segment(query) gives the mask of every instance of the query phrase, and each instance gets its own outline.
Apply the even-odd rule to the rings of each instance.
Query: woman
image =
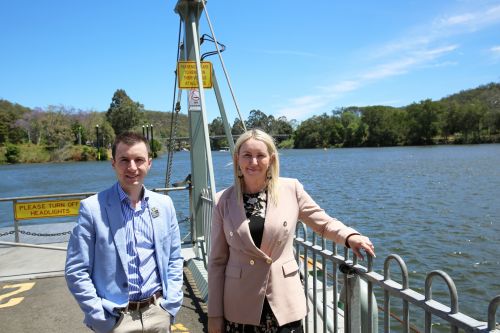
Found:
[[[302,332],[302,320],[308,311],[303,288],[299,276],[299,268],[293,253],[293,241],[297,220],[301,220],[322,236],[351,248],[356,255],[362,259],[361,248],[374,257],[374,248],[370,240],[325,213],[311,198],[296,179],[279,178],[279,159],[272,137],[260,130],[253,129],[241,135],[237,141],[233,158],[235,181],[233,186],[217,194],[213,215],[211,235],[211,248],[208,265],[208,318],[209,333],[230,332],[281,332]]]

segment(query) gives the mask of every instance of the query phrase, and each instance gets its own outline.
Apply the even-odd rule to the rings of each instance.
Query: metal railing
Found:
[[[305,332],[378,332],[379,309],[383,315],[383,324],[384,332],[391,332],[391,318],[400,323],[400,331],[407,333],[411,331],[418,333],[418,329],[410,324],[409,304],[425,312],[424,332],[432,332],[432,316],[438,317],[449,324],[451,332],[462,330],[466,332],[499,332],[495,319],[500,300],[500,294],[490,302],[488,310],[488,322],[480,321],[459,312],[457,292],[453,281],[444,271],[434,271],[428,274],[425,283],[425,296],[409,288],[408,270],[402,258],[396,254],[389,255],[384,261],[384,274],[380,275],[373,270],[373,258],[368,256],[367,267],[360,265],[355,256],[351,261],[352,252],[344,247],[343,256],[338,253],[337,246],[314,233],[309,234],[305,224],[298,222],[294,244],[296,257],[300,265],[306,297],[310,300],[312,308],[304,322]],[[214,204],[209,191],[202,191],[202,199],[204,220],[203,233],[205,237],[198,240],[203,250],[203,259],[206,267],[207,257],[210,252],[210,229]],[[432,299],[432,282],[437,277],[443,279],[448,287],[451,305],[447,306]],[[391,279],[390,267],[395,262],[401,270],[402,284]],[[402,319],[395,315],[392,310],[394,298],[401,302]],[[377,287],[383,294],[383,306],[379,307],[374,292]],[[327,244],[331,244],[331,249],[327,249]]]
[[[312,301],[314,309],[312,312],[313,332],[318,332],[317,323],[322,322],[322,332],[338,332],[340,326],[338,320],[340,312],[344,319],[344,332],[377,332],[378,316],[374,314],[377,307],[376,300],[373,294],[375,288],[379,287],[383,293],[383,312],[384,332],[390,332],[391,326],[391,297],[401,301],[403,318],[397,318],[401,325],[401,331],[406,333],[416,329],[410,326],[409,304],[425,312],[424,332],[432,332],[432,320],[433,316],[439,317],[449,324],[451,332],[462,330],[466,332],[490,332],[495,331],[497,325],[495,319],[497,309],[500,302],[500,295],[496,297],[490,302],[488,310],[488,322],[482,322],[459,312],[457,291],[454,283],[447,273],[440,271],[433,271],[428,274],[425,281],[425,294],[423,295],[409,288],[408,270],[402,258],[396,254],[389,255],[384,261],[384,276],[373,271],[373,258],[368,256],[367,268],[358,264],[357,259],[349,260],[350,250],[344,249],[344,256],[338,254],[336,244],[332,250],[327,249],[326,242],[323,238],[317,241],[318,236],[308,237],[306,227],[301,223],[302,235],[298,227],[295,240],[295,247],[297,258],[303,266],[303,271],[312,276],[313,286],[309,288],[310,279],[303,279],[306,293],[313,296]],[[449,289],[450,307],[438,302],[432,298],[432,282],[437,277],[443,279]],[[391,279],[389,268],[392,262],[397,263],[401,271],[402,284]],[[344,301],[344,310],[340,310],[338,293],[340,280],[337,271],[343,273],[343,286],[345,290],[345,296],[340,301]],[[367,284],[366,291],[358,290],[360,280]],[[360,299],[367,300],[367,309],[362,311]],[[311,331],[306,319],[305,324],[306,333]],[[319,274],[322,279],[321,284],[317,283]],[[322,305],[322,311],[317,311],[318,305]],[[317,299],[317,295],[322,295],[321,301]],[[356,292],[361,294],[358,299]]]
[[[206,269],[208,260],[208,255],[210,252],[210,238],[212,215],[214,203],[210,193],[212,192],[207,189],[203,189],[201,193],[202,204],[203,224],[203,233],[204,237],[199,237],[199,242],[201,251],[203,255],[202,258]]]
[[[24,230],[21,229],[21,220],[16,218],[15,206],[19,203],[29,203],[49,199],[79,199],[81,200],[97,193],[95,192],[84,192],[80,193],[57,194],[16,197],[0,198],[0,202],[10,202],[12,206],[13,226],[13,230],[4,232],[0,232],[0,237],[14,234],[14,242],[0,242],[2,245],[23,246],[46,248],[47,246],[26,244],[20,243],[20,234],[31,236],[49,237],[56,236],[61,236],[69,234],[72,231],[56,232],[52,233],[44,232],[43,233]],[[172,191],[178,191],[189,190],[191,196],[191,189],[190,184],[184,185],[186,186],[156,188],[150,189],[155,192],[167,194]],[[190,223],[190,231],[183,237],[182,242],[184,244],[193,244],[192,236],[193,234],[193,230],[192,223]],[[51,223],[55,219],[74,217],[75,216],[62,216],[52,217],[43,217],[43,224]],[[190,222],[190,218],[185,218],[186,222]],[[184,220],[178,221],[183,222]]]

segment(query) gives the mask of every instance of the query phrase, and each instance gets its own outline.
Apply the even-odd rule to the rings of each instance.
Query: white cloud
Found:
[[[353,91],[359,88],[360,86],[360,81],[358,80],[346,80],[335,84],[331,86],[323,87],[319,87],[326,93],[336,95]]]
[[[286,106],[276,108],[278,116],[285,116],[289,119],[302,119],[323,109],[327,105],[329,104],[330,100],[327,95],[309,95],[291,99]]]
[[[278,114],[301,120],[325,110],[324,108],[348,93],[354,92],[362,87],[390,77],[407,74],[417,69],[457,65],[456,61],[443,58],[459,49],[459,44],[451,44],[445,40],[452,35],[468,33],[496,24],[500,22],[500,6],[493,7],[434,19],[432,24],[423,26],[416,32],[414,31],[398,41],[389,42],[374,50],[370,50],[366,53],[373,56],[370,60],[379,62],[369,66],[366,70],[355,73],[353,77],[319,87],[320,94],[290,99],[284,106],[278,109]],[[490,50],[494,55],[500,57],[500,46],[494,46]]]
[[[447,17],[443,17],[436,20],[433,28],[439,31],[439,30],[448,31],[448,29],[454,29],[456,34],[460,28],[474,31],[485,27],[490,25],[495,24],[500,22],[500,5],[492,7],[474,11],[467,13],[463,13],[452,16]]]
[[[488,52],[490,57],[490,61],[494,62],[492,63],[497,63],[500,59],[500,45],[496,45],[488,49]]]
[[[490,52],[496,57],[500,57],[500,45],[498,46],[494,46],[489,49]]]
[[[475,15],[470,13],[459,15],[458,15],[446,18],[441,18],[436,25],[445,27],[450,26],[462,25],[470,23],[475,21]]]

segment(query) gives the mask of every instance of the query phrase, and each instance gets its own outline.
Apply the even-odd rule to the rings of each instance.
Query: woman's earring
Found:
[[[237,177],[239,178],[243,178],[243,175],[241,170],[238,166],[237,171]]]
[[[266,173],[267,177],[268,180],[272,179],[271,169],[269,168],[268,168]]]

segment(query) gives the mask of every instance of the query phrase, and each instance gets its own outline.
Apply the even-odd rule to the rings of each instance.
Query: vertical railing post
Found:
[[[493,300],[489,303],[488,310],[488,330],[491,331],[495,330],[496,323],[495,316],[496,318],[496,313],[498,306],[500,303],[500,295],[492,299]]]
[[[327,276],[328,272],[327,268],[327,264],[326,255],[322,254],[322,289],[322,293],[323,319],[322,324],[323,322],[322,328],[323,332],[327,332],[327,323],[328,319],[327,304]],[[326,239],[322,237],[321,249],[323,253],[324,250],[326,250]]]
[[[306,299],[307,302],[309,286],[308,279],[309,272],[308,271],[308,248],[304,246],[303,262],[304,280],[304,288]],[[308,318],[309,316],[309,312],[306,316],[305,321],[305,329],[306,333],[309,333],[309,322]],[[304,240],[308,240],[305,237]]]
[[[13,200],[13,212],[14,220],[15,238],[15,242],[18,243],[19,241],[19,221],[16,217],[16,213],[15,209],[17,201],[18,200]]]
[[[443,278],[447,285],[450,292],[450,313],[455,315],[458,311],[458,297],[456,287],[453,281],[448,274],[440,270],[436,270],[429,273],[426,278],[425,283],[425,302],[428,302],[432,300],[432,280],[434,276],[439,276]],[[432,332],[432,316],[430,312],[426,310],[425,317],[425,332]],[[452,324],[452,333],[458,332],[458,328]]]
[[[317,326],[317,293],[317,262],[316,249],[317,234],[313,232],[312,237],[312,243],[313,247],[312,256],[313,263],[312,261],[313,271],[313,311],[312,311],[314,316],[313,319],[313,332],[317,332],[318,331]]]
[[[384,281],[390,280],[390,273],[389,266],[391,260],[395,260],[400,267],[402,279],[402,286],[403,290],[409,289],[409,283],[408,270],[404,261],[400,256],[395,254],[391,254],[385,259],[384,264]],[[384,290],[384,332],[390,332],[390,298],[388,290]],[[404,320],[403,333],[409,333],[409,315],[408,302],[403,299],[403,314]]]

